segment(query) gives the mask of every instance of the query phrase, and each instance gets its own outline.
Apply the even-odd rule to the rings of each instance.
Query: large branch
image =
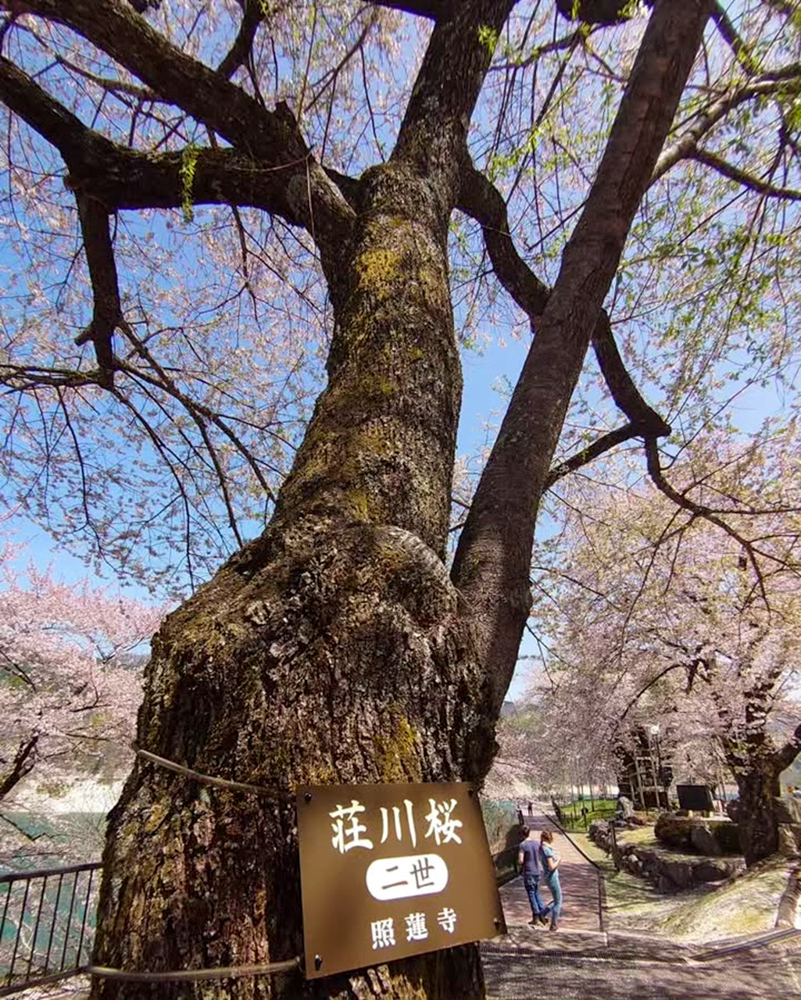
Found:
[[[425,180],[437,214],[444,222],[450,217],[459,189],[462,163],[466,154],[468,128],[493,52],[492,37],[497,38],[517,0],[461,0],[457,3],[445,5],[445,16],[437,22],[430,39],[403,118],[391,162]]]
[[[447,15],[454,5],[454,0],[363,0],[367,5],[387,8],[436,20]],[[455,0],[456,4],[462,0]]]
[[[77,193],[90,196],[104,205],[107,210],[182,207],[186,197],[182,176],[185,157],[191,154],[194,165],[191,198],[193,204],[226,204],[257,207],[281,217],[291,224],[302,226],[308,222],[287,193],[286,174],[234,149],[204,149],[159,153],[138,152],[117,144],[91,129],[10,61],[0,56],[0,100],[58,150],[70,171],[66,184]],[[331,181],[338,186],[349,179],[335,175]],[[284,106],[281,113],[290,115]]]
[[[109,226],[109,214],[102,204],[90,196],[79,194],[77,198],[78,211],[93,294],[93,317],[89,325],[76,339],[78,346],[88,341],[93,342],[102,384],[109,386],[113,383],[113,335],[122,318],[116,266]]]
[[[779,773],[788,768],[793,764],[796,758],[801,752],[801,723],[799,723],[794,732],[793,736],[777,751],[776,756],[777,769]]]
[[[259,160],[262,166],[280,171],[288,202],[294,215],[301,218],[322,249],[336,255],[341,248],[343,225],[349,226],[353,214],[339,191],[312,157],[292,114],[282,105],[271,112],[222,75],[177,49],[122,0],[26,0],[25,10],[71,28],[137,76],[162,99],[176,105],[223,137],[241,153]],[[16,5],[9,0],[0,0],[0,8],[9,9]]]
[[[253,45],[258,28],[265,19],[265,7],[257,0],[245,0],[242,20],[234,42],[218,67],[217,72],[229,80],[237,70],[248,61],[251,55]]]
[[[36,759],[36,752],[39,736],[34,734],[27,741],[23,740],[18,747],[9,769],[0,779],[0,801],[33,769]]]
[[[480,481],[458,546],[453,569],[454,581],[464,597],[492,694],[493,709],[498,711],[512,674],[531,601],[528,582],[536,515],[571,396],[634,217],[667,136],[712,7],[712,0],[658,0],[645,32],[598,171],[581,217],[564,252],[559,276],[537,325],[536,335],[491,454]]]
[[[629,0],[556,0],[556,7],[565,18],[589,25],[607,26],[617,24],[629,19],[636,8]]]

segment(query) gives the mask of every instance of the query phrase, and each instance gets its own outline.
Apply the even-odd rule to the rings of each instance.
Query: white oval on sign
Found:
[[[447,886],[449,875],[447,865],[440,856],[433,854],[379,859],[372,862],[366,871],[366,885],[373,898],[384,901],[426,895],[440,892]]]

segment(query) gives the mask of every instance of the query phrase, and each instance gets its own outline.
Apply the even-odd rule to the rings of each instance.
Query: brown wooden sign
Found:
[[[506,931],[481,811],[471,786],[463,783],[318,786],[301,787],[297,799],[306,976],[315,978],[491,937]]]

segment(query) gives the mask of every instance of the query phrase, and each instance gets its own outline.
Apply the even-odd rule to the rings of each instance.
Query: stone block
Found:
[[[674,848],[688,848],[690,844],[690,837],[692,822],[689,818],[677,816],[671,813],[663,813],[658,816],[655,825],[654,832],[657,839]]]
[[[799,844],[801,844],[801,825],[796,826],[786,823],[780,823],[778,827],[778,853],[786,857],[796,857],[799,853]]]
[[[675,861],[664,857],[661,861],[661,868],[664,875],[677,887],[681,889],[688,888],[693,884],[693,864],[683,861]]]

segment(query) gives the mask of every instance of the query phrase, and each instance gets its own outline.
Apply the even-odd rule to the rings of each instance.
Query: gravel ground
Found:
[[[627,949],[564,948],[558,952],[534,947],[526,951],[489,946],[484,949],[483,960],[488,996],[494,1000],[797,1000],[801,995],[801,943],[797,937],[791,944],[774,945],[702,963],[689,960],[683,949],[677,949],[675,961],[666,961],[659,951],[655,953],[647,939],[628,943]]]

